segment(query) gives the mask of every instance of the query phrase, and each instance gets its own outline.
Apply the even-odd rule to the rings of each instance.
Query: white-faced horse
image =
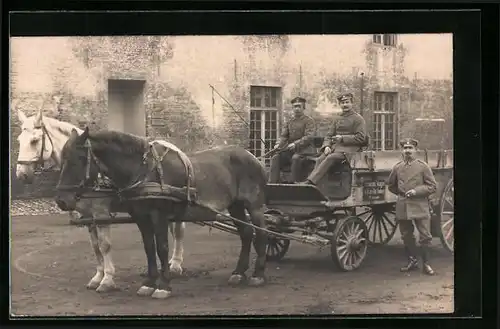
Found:
[[[19,154],[16,169],[16,177],[24,184],[33,182],[34,174],[37,166],[41,166],[51,159],[55,162],[56,166],[60,168],[61,160],[61,152],[73,129],[80,134],[84,131],[71,124],[43,115],[41,108],[36,115],[28,117],[18,108],[18,117],[21,123],[21,133],[18,138],[19,146]],[[90,240],[98,263],[95,274],[87,284],[87,288],[102,292],[110,291],[116,288],[113,277],[115,273],[115,269],[111,255],[110,225],[88,225]],[[183,243],[185,222],[170,223],[170,228],[174,241],[174,248],[170,262],[170,269],[173,273],[182,274],[183,250]],[[87,209],[93,205],[83,201],[78,210],[83,216],[94,213],[91,209]]]

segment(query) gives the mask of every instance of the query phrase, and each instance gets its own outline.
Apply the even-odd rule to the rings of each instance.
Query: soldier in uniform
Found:
[[[414,226],[416,226],[419,233],[420,254],[423,262],[423,273],[434,276],[434,272],[428,262],[428,249],[432,239],[432,236],[429,229],[430,223],[429,196],[436,191],[437,184],[434,176],[429,166],[424,162],[415,158],[414,154],[419,142],[415,139],[407,138],[400,142],[403,153],[403,161],[398,162],[393,168],[388,179],[388,187],[389,191],[397,195],[398,199],[396,205],[396,219],[399,224],[399,228],[408,258],[408,264],[400,269],[401,271],[406,272],[418,269],[417,250],[414,234]]]
[[[315,121],[309,116],[304,114],[306,100],[301,97],[296,97],[291,101],[294,112],[294,118],[287,123],[285,125],[279,140],[274,147],[274,149],[287,147],[287,151],[276,154],[271,158],[269,179],[269,183],[279,183],[280,179],[280,172],[282,167],[291,163],[291,170],[293,182],[298,182],[300,176],[300,172],[302,161],[305,155],[310,154],[314,154],[315,150],[312,144],[312,139],[315,133]]]
[[[315,168],[304,183],[316,185],[321,178],[325,175],[332,166],[346,160],[346,153],[350,153],[358,151],[361,147],[367,144],[366,126],[364,118],[353,110],[353,93],[345,93],[339,95],[337,99],[342,109],[340,116],[335,118],[331,127],[328,133],[325,137],[320,151],[323,152],[317,161]]]

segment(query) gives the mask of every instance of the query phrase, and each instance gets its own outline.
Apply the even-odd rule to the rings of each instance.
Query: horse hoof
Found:
[[[182,275],[183,271],[182,267],[178,264],[174,263],[171,263],[170,270],[171,273],[175,275],[180,276]]]
[[[95,292],[102,293],[113,291],[118,289],[117,288],[115,285],[105,285],[101,284],[102,285],[99,285]]]
[[[156,289],[151,296],[152,298],[157,299],[164,299],[168,298],[171,294],[171,291],[166,290]]]
[[[257,287],[261,286],[265,284],[265,279],[261,277],[251,277],[248,281],[248,285],[250,286]]]
[[[144,286],[143,286],[137,291],[137,295],[142,296],[151,296],[155,290],[155,288]]]
[[[237,285],[241,284],[244,279],[244,277],[242,275],[238,274],[232,274],[228,281],[229,285]]]
[[[90,290],[96,290],[96,288],[98,288],[100,284],[100,282],[96,281],[91,281],[87,284],[86,288]]]

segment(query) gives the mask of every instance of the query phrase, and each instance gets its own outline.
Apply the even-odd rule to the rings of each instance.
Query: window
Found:
[[[277,141],[279,134],[279,120],[280,96],[281,98],[280,88],[276,87],[268,87],[252,86],[250,92],[250,134],[249,138],[250,142],[250,152],[256,156],[259,157],[270,151]],[[270,159],[266,159],[266,165],[269,165]]]
[[[396,149],[396,144],[397,128],[396,124],[397,102],[397,93],[389,92],[375,92],[374,97],[373,126],[373,148],[376,150],[392,150]]]
[[[277,110],[278,99],[279,95],[279,87],[264,87],[252,86],[250,91],[251,101],[250,108],[272,108]]]
[[[397,44],[397,35],[395,34],[374,34],[373,37],[373,43],[382,45],[387,46],[395,47]]]

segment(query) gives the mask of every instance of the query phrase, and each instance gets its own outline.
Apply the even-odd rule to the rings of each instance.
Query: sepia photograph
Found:
[[[10,313],[12,317],[41,316],[252,315],[441,314],[454,313],[453,33],[387,34],[346,34],[69,36],[10,37],[10,249]]]

